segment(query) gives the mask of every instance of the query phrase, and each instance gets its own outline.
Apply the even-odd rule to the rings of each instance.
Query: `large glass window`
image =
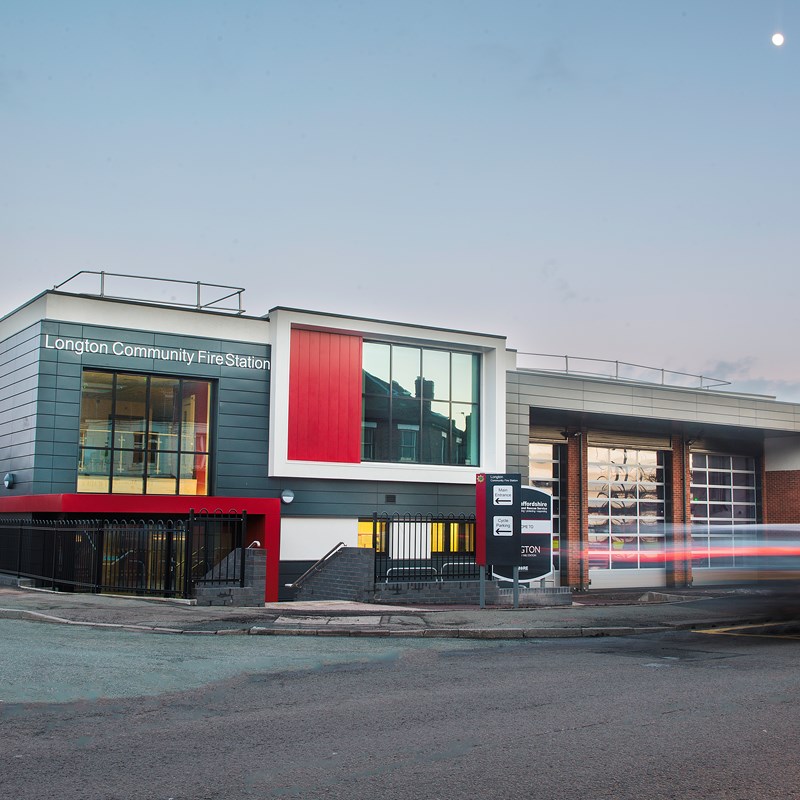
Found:
[[[479,434],[479,355],[375,342],[365,342],[363,348],[362,461],[374,461],[477,466]]]
[[[754,458],[746,456],[691,453],[691,501],[693,566],[697,568],[736,566],[738,561],[737,546],[753,538],[749,526],[757,521],[756,464]]]
[[[659,451],[639,450],[624,448],[588,447],[588,460],[589,564],[592,569],[631,569],[654,567],[663,567],[665,550],[664,538],[665,502],[664,453]]]
[[[553,536],[553,568],[558,571],[560,564],[559,552],[560,548],[560,536],[562,528],[562,498],[565,492],[564,477],[563,470],[565,449],[564,445],[530,442],[529,447],[529,485],[552,494]]]
[[[139,494],[166,494],[207,495],[209,491],[208,479],[211,384],[207,381],[85,370],[82,380],[80,431],[80,452],[77,487],[79,492]]]

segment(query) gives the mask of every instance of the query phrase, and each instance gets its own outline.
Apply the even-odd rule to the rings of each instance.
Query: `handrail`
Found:
[[[344,542],[339,542],[329,551],[292,583],[284,584],[285,588],[297,588],[308,577],[312,574],[320,570],[324,563],[343,547],[346,546]]]
[[[94,294],[102,298],[127,301],[141,301],[160,305],[214,311],[241,315],[246,312],[242,307],[243,288],[225,285],[166,278],[88,270],[81,270],[52,288],[77,294]],[[108,294],[106,290],[106,278],[113,278],[175,284],[192,288],[195,294],[195,302],[182,302],[172,299],[167,301],[151,298]],[[81,292],[63,288],[76,279],[85,275],[100,276],[99,292]],[[202,295],[203,289],[227,290],[227,292],[209,301],[203,302]],[[223,306],[219,304],[232,298],[236,298],[236,307]]]
[[[548,354],[519,351],[517,355],[535,358],[564,360],[564,368],[532,367],[521,367],[525,369],[606,378],[621,381],[688,388],[711,389],[723,386],[730,386],[731,382],[713,377],[616,360],[553,354]],[[613,365],[613,371],[598,371],[574,369],[575,362],[588,362],[592,364],[600,364]],[[694,384],[699,382],[699,386],[687,386],[687,382],[682,383],[678,380],[668,381],[668,376],[693,379]],[[660,375],[660,380],[647,379],[640,374],[642,370]],[[621,374],[621,366],[623,372],[630,370],[630,375]]]

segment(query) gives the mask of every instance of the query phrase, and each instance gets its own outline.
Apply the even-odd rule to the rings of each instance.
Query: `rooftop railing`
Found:
[[[666,386],[706,390],[731,385],[731,382],[711,377],[662,368],[653,367],[615,360],[523,352],[518,352],[518,363],[521,369],[562,373],[576,376],[597,377],[627,382],[655,384]]]
[[[243,288],[209,283],[163,278],[156,278],[102,271],[82,270],[54,287],[56,291],[101,297],[107,299],[139,302],[241,315],[245,313],[242,304]],[[232,305],[221,305],[232,300]]]

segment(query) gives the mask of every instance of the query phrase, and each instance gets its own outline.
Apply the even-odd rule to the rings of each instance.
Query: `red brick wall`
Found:
[[[579,433],[568,436],[567,444],[567,464],[566,501],[562,500],[564,507],[562,511],[566,517],[561,534],[560,552],[561,558],[561,585],[578,589],[588,586],[588,557],[585,549],[587,524],[585,514],[582,513],[582,506],[585,502],[585,495],[581,487],[585,482],[587,461],[585,435]]]
[[[666,587],[677,587],[690,585],[692,580],[690,552],[691,540],[687,523],[691,521],[689,453],[683,437],[679,435],[673,435],[671,439],[671,457],[668,473],[665,477],[669,488],[672,511],[671,517],[666,520],[670,528],[667,537],[667,558]]]
[[[800,470],[785,470],[781,471],[769,471],[764,473],[763,496],[763,522],[776,524],[787,523],[791,524],[800,523]]]

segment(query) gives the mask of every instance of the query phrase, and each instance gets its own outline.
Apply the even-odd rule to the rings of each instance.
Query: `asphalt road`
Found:
[[[620,638],[483,642],[452,640],[360,640],[319,637],[175,637],[3,621],[0,625],[0,781],[4,798],[122,798],[336,798],[427,799],[463,797],[665,800],[669,798],[800,798],[800,765],[797,758],[800,640],[689,632]]]

